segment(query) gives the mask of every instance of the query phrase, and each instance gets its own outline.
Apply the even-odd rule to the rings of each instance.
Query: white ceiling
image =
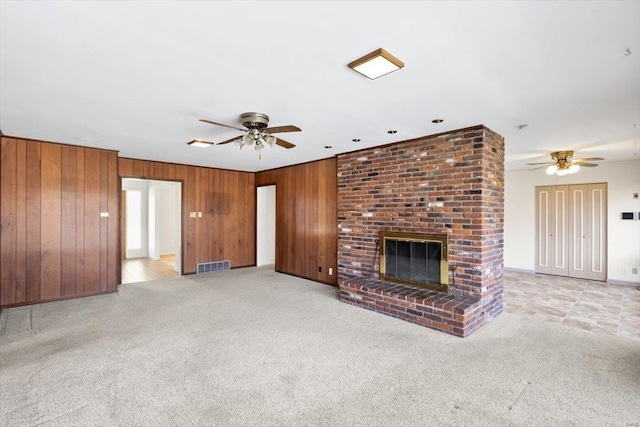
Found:
[[[120,156],[250,171],[257,171],[334,156],[335,154],[479,124],[486,125],[506,138],[507,170],[524,169],[526,162],[550,160],[549,151],[576,149],[576,158],[598,156],[611,160],[640,159],[640,1],[561,2],[332,1],[192,2],[34,2],[1,0],[0,5],[0,130],[7,135],[119,150]],[[279,147],[265,150],[261,161],[253,150],[239,150],[232,144],[201,149],[185,145],[191,138],[220,141],[233,137],[237,131],[200,123],[200,117],[239,126],[239,114],[251,110],[271,115],[270,125],[297,125],[304,131],[279,135],[298,146],[290,151]],[[346,64],[382,46],[406,63],[405,68],[372,82],[349,69]],[[432,124],[434,118],[444,118],[443,124]]]

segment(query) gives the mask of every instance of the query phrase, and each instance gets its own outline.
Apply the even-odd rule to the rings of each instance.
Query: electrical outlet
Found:
[[[318,268],[318,272],[321,273],[322,272],[322,268],[320,265]]]
[[[189,215],[190,213],[190,218],[196,218],[197,216],[196,212],[190,212]]]
[[[328,273],[331,277],[333,274],[333,269],[331,268],[328,269]]]
[[[638,268],[632,268],[632,274],[638,274]]]

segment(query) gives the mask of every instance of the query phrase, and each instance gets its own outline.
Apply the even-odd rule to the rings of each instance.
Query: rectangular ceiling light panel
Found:
[[[200,147],[205,148],[210,146],[214,144],[213,143],[201,140],[195,139],[188,142],[188,145],[195,147]]]
[[[381,48],[364,56],[348,64],[349,67],[370,79],[375,79],[404,67],[404,63],[383,49]]]

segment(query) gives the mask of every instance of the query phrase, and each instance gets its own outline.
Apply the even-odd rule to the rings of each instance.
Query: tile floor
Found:
[[[543,320],[561,323],[566,326],[599,332],[640,341],[640,292],[636,286],[623,285],[615,285],[594,281],[539,274],[533,274],[505,271],[504,290],[504,311]]]

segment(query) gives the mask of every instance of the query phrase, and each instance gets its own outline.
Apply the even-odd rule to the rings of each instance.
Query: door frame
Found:
[[[274,270],[279,272],[279,268],[278,261],[279,263],[278,252],[278,242],[279,238],[278,211],[279,206],[278,201],[278,189],[277,184],[274,180],[274,182],[267,182],[256,185],[255,190],[255,206],[256,210],[255,225],[255,261],[257,267],[258,261],[258,228],[257,224],[258,220],[258,188],[268,186],[275,186],[275,207],[274,211],[275,217],[275,232],[274,245],[275,255]]]
[[[120,193],[124,192],[122,185],[123,179],[134,179],[152,181],[160,181],[180,183],[180,207],[179,211],[180,219],[180,231],[181,235],[180,240],[180,276],[185,276],[185,249],[187,245],[186,237],[186,220],[187,214],[186,210],[185,179],[156,179],[137,176],[120,175],[118,181],[118,189]],[[123,258],[126,254],[120,253],[117,257],[117,272],[118,286],[122,285],[122,264]],[[126,216],[123,220],[123,208],[121,203],[119,203],[118,210],[118,228],[124,228],[126,229]],[[125,244],[122,240],[124,232],[120,229],[118,231],[118,252],[123,251],[122,246]],[[126,245],[124,249],[126,252]]]

